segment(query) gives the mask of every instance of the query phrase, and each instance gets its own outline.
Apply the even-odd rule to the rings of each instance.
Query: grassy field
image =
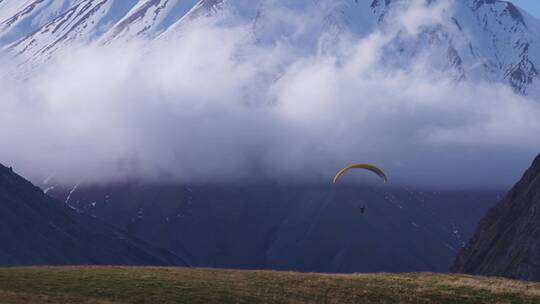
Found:
[[[60,268],[40,267],[38,268],[14,268],[0,269],[0,303],[137,303],[366,303],[540,303],[540,284],[498,279],[456,275],[420,274],[369,274],[345,275],[308,274],[285,272],[219,270],[210,269],[172,268],[85,267],[72,267]]]

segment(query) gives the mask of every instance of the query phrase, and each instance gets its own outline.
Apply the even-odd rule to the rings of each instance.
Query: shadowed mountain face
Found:
[[[477,274],[502,276],[519,279],[540,281],[540,155],[521,179],[507,195],[480,223],[473,238],[461,252],[456,261],[453,270],[459,272]]]
[[[69,194],[69,205],[124,229],[158,247],[168,249],[187,258],[190,265],[209,267],[292,270],[327,272],[425,271],[447,271],[456,254],[472,234],[478,221],[497,200],[498,191],[464,191],[424,192],[400,188],[361,186],[343,183],[338,185],[291,185],[261,184],[218,186],[153,185],[133,183],[100,187],[79,187],[75,189],[53,189],[49,193],[65,202]]]
[[[29,265],[65,265],[88,264],[131,265],[185,265],[180,258],[164,250],[160,252],[116,229],[111,226],[88,215],[78,213],[67,205],[61,203],[47,196],[38,188],[14,173],[10,169],[0,165],[0,266]]]

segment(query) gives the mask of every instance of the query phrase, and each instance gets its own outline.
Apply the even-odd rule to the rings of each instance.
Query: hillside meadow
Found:
[[[221,303],[420,303],[540,303],[540,284],[502,279],[457,275],[423,273],[401,274],[328,274],[258,271],[182,268],[81,267],[34,267],[30,268],[8,268],[0,269],[0,303],[7,304],[34,303]]]

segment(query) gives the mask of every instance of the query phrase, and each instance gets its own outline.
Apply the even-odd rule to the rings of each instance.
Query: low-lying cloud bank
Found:
[[[397,31],[374,32],[361,38],[345,35],[330,46],[320,41],[318,48],[306,49],[303,44],[288,38],[269,44],[253,44],[250,25],[223,26],[207,20],[182,31],[182,39],[138,40],[124,44],[104,46],[88,45],[69,50],[35,71],[32,77],[22,80],[5,76],[0,86],[0,162],[14,166],[19,172],[37,179],[54,174],[56,179],[63,183],[104,182],[134,178],[154,181],[207,182],[224,182],[260,179],[302,182],[326,181],[343,165],[352,162],[373,162],[385,168],[394,183],[453,187],[508,186],[526,167],[534,155],[540,151],[540,102],[516,95],[506,85],[468,81],[455,81],[453,76],[430,69],[428,59],[402,69],[380,64],[384,49]],[[400,26],[413,35],[422,24],[413,16],[404,15]],[[310,30],[301,27],[295,16],[283,15],[294,20],[295,36]],[[426,22],[434,22],[432,13]]]

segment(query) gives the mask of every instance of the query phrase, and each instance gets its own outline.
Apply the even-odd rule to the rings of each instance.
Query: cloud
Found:
[[[332,43],[322,43],[311,20],[306,22],[292,10],[282,13],[275,11],[280,21],[289,24],[298,39],[275,37],[265,43],[255,43],[250,22],[225,25],[214,20],[203,20],[183,30],[181,39],[135,40],[119,45],[99,46],[90,44],[69,49],[38,68],[28,80],[7,77],[1,84],[0,141],[0,160],[37,180],[53,174],[61,183],[104,182],[134,178],[152,181],[215,182],[274,180],[301,182],[326,182],[340,166],[353,162],[373,162],[385,168],[395,183],[452,187],[507,186],[518,177],[540,147],[537,138],[540,127],[540,104],[525,97],[516,95],[506,85],[475,81],[456,81],[453,74],[440,71],[429,56],[418,56],[412,64],[400,67],[387,63],[388,50],[405,28],[410,40],[421,34],[423,27],[443,22],[444,16],[452,6],[412,6],[396,19],[401,21],[360,37],[346,33]],[[316,47],[304,47],[310,38]],[[294,16],[300,19],[287,23]]]

